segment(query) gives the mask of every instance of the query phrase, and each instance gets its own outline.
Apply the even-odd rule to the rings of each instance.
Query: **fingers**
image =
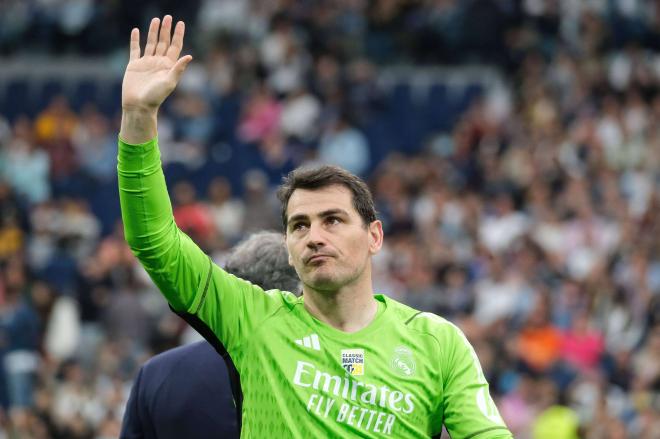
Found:
[[[133,28],[131,32],[130,41],[129,62],[137,59],[140,57],[139,30],[138,28]]]
[[[168,49],[166,55],[173,61],[177,61],[183,46],[183,39],[185,31],[185,26],[184,22],[180,21],[176,25],[170,47]]]
[[[165,55],[167,51],[170,46],[171,32],[172,18],[170,15],[166,15],[163,19],[162,24],[160,30],[160,34],[158,43],[155,51],[155,55],[160,56]]]
[[[169,74],[174,76],[172,78],[177,84],[181,76],[192,59],[192,55],[187,55],[180,58],[172,68]]]
[[[176,25],[173,38],[171,37],[172,19],[171,15],[166,15],[162,21],[162,26],[159,18],[153,18],[150,24],[145,48],[143,56],[149,56],[153,55],[160,56],[167,56],[173,61],[177,61],[183,46],[183,39],[185,31],[185,24],[180,20]],[[131,33],[130,60],[140,58],[139,37],[139,32],[136,28]]]
[[[152,18],[149,28],[146,46],[145,47],[144,56],[148,56],[153,55],[156,47],[160,22],[159,18]]]

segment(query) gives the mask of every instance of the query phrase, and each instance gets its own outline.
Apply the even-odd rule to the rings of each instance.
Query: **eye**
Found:
[[[294,223],[291,228],[292,231],[299,231],[303,230],[307,227],[306,224],[301,222],[296,222],[298,223]]]
[[[326,219],[326,223],[327,223],[331,225],[335,225],[341,223],[341,219],[337,217],[333,216],[331,216]]]

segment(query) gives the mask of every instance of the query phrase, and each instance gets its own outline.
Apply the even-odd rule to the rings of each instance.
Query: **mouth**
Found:
[[[306,264],[310,265],[312,264],[319,263],[331,257],[330,255],[322,254],[317,254],[310,257],[306,259]]]

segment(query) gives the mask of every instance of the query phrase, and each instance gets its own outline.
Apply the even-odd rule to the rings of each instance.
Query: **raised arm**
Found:
[[[119,143],[118,160],[119,193],[126,238],[129,245],[156,284],[174,308],[180,311],[189,311],[194,302],[199,286],[210,273],[210,260],[175,224],[162,170],[157,142],[157,115],[160,105],[174,89],[191,57],[187,55],[179,58],[183,42],[184,22],[178,22],[171,40],[172,16],[165,16],[162,22],[156,17],[151,22],[144,53],[140,49],[138,28],[131,31],[129,62],[124,76],[122,90],[122,119]]]
[[[166,15],[162,23],[156,18],[152,20],[144,53],[140,51],[138,29],[131,32],[130,58],[123,81],[122,96],[122,121],[118,144],[118,178],[120,201],[126,239],[133,252],[173,308],[191,322],[208,339],[217,347],[216,337],[228,351],[241,344],[252,328],[279,306],[275,296],[264,294],[262,289],[228,274],[212,263],[210,259],[175,223],[163,172],[157,142],[157,115],[159,107],[175,87],[191,57],[179,57],[184,37],[184,23],[178,22],[170,41],[172,18]]]

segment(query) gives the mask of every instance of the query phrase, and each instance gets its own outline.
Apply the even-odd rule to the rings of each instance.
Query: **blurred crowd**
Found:
[[[534,39],[539,49],[549,54],[568,41],[582,45],[599,45],[596,49],[619,48],[631,42],[658,49],[659,4],[654,0],[329,0],[318,1],[304,0],[190,0],[184,4],[173,0],[147,0],[137,3],[126,0],[103,2],[91,0],[5,0],[0,5],[0,54],[108,54],[124,49],[126,37],[134,26],[146,27],[150,17],[166,11],[199,31],[192,39],[196,50],[202,52],[223,37],[241,35],[254,41],[273,30],[282,35],[292,30],[304,39],[304,45],[314,53],[329,52],[346,59],[358,55],[365,55],[375,62],[460,63],[471,61],[489,61],[515,68],[519,48]],[[289,47],[289,56],[293,59],[300,48]]]
[[[249,232],[280,227],[273,189],[282,172],[306,163],[335,163],[365,177],[371,187],[386,233],[384,249],[374,258],[375,290],[458,323],[474,344],[502,414],[516,438],[660,438],[660,80],[659,38],[660,2],[639,0],[321,1],[239,1],[195,1],[184,11],[174,3],[165,12],[179,12],[192,24],[188,31],[197,58],[163,111],[159,131],[161,143],[177,223],[221,265],[229,248]],[[137,367],[153,354],[198,337],[170,311],[126,246],[118,217],[108,224],[107,215],[92,206],[116,206],[116,118],[88,105],[74,110],[62,95],[35,114],[0,120],[0,371],[0,438],[110,438],[118,435],[125,400]],[[381,113],[387,97],[376,80],[382,64],[406,63],[410,66],[438,63],[484,62],[497,65],[509,82],[508,93],[485,91],[445,129],[429,133],[415,145],[384,151],[367,132]],[[0,52],[21,55],[23,40],[32,53],[90,53],[93,47],[106,53],[124,46],[129,31],[108,37],[102,46],[90,46],[91,36],[109,22],[137,24],[164,10],[163,2],[146,2],[139,8],[126,2],[35,1],[0,2]],[[220,159],[227,155],[242,157],[242,180],[224,178]],[[417,114],[401,112],[398,124],[417,118]]]

